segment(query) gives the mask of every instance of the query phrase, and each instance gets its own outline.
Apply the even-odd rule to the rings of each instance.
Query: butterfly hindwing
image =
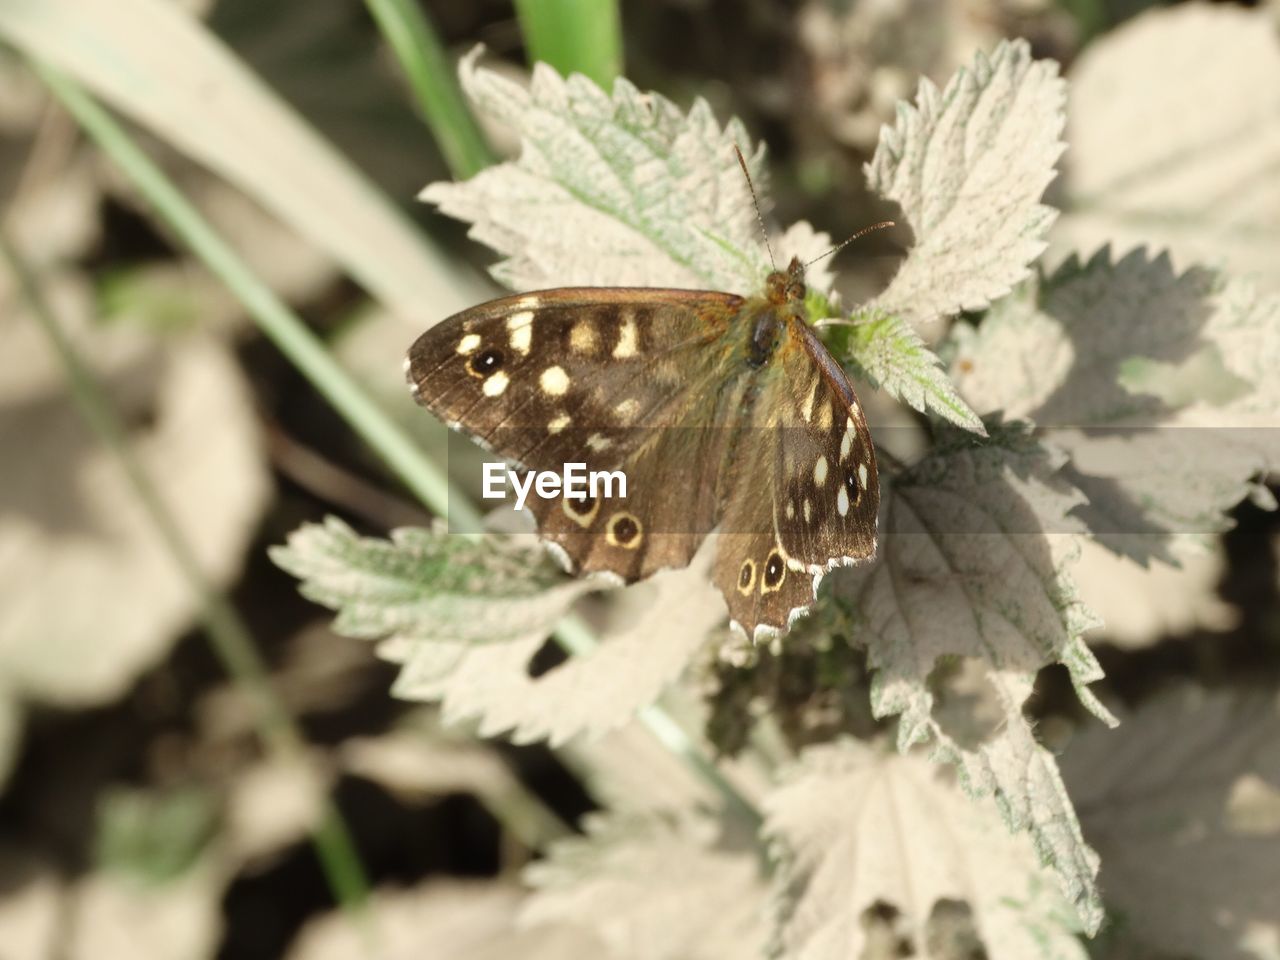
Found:
[[[759,398],[753,409],[751,438],[734,465],[713,577],[728,602],[731,619],[750,636],[786,631],[794,616],[812,604],[819,577],[834,566],[868,560],[875,552],[879,492],[874,450],[862,410],[844,373],[806,325],[797,320],[789,323],[771,368],[762,376]]]

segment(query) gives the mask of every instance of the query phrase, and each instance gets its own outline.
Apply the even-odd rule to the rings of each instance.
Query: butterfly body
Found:
[[[852,386],[805,321],[803,268],[795,261],[789,270],[770,274],[762,296],[748,298],[712,291],[635,288],[565,288],[502,298],[452,316],[424,333],[410,349],[405,370],[416,401],[500,454],[531,470],[561,470],[565,463],[582,462],[591,470],[620,470],[627,476],[627,498],[531,497],[529,503],[544,538],[574,573],[610,573],[627,583],[689,562],[709,531],[720,533],[711,576],[726,598],[731,620],[752,637],[781,632],[812,603],[817,582],[830,568],[874,556],[879,495],[872,442]]]

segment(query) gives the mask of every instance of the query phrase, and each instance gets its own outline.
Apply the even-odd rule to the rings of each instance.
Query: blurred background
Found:
[[[181,53],[147,17],[148,3],[1,3],[0,124],[0,215],[7,253],[0,274],[0,960],[204,957],[301,960],[360,955],[349,924],[338,921],[332,876],[355,876],[321,860],[308,836],[336,810],[350,835],[330,848],[357,858],[390,928],[434,947],[395,956],[532,956],[500,938],[517,898],[518,869],[596,804],[572,754],[478,738],[388,694],[396,672],[362,642],[339,637],[265,552],[300,524],[333,513],[371,534],[430,518],[247,314],[240,297],[196,259],[31,67],[26,53],[73,49],[91,60],[105,9],[116,20],[100,48],[139,59],[118,65],[124,89],[175,73],[131,135],[269,287],[329,346],[342,367],[430,451],[442,451],[443,431],[408,400],[399,365],[408,342],[429,323],[498,291],[483,271],[490,256],[456,224],[413,199],[426,183],[475,171],[477,159],[514,150],[501,131],[484,131],[490,145],[444,144],[424,122],[375,14],[391,5],[344,0],[155,0],[193,17],[338,151],[319,159],[266,107],[251,80],[216,91],[199,109],[184,109]],[[1036,56],[1057,59],[1073,83],[1064,172],[1049,197],[1067,211],[1053,236],[1060,250],[1145,241],[1186,262],[1209,261],[1280,291],[1280,111],[1275,6],[1232,5],[1221,33],[1172,27],[1177,8],[1130,0],[639,0],[622,3],[614,32],[593,43],[602,77],[616,71],[686,107],[699,95],[767,143],[776,221],[808,219],[837,238],[887,214],[866,192],[861,171],[898,99],[911,97],[921,76],[939,82],[1002,37],[1027,37]],[[1176,572],[1089,553],[1078,578],[1109,626],[1094,642],[1113,694],[1131,703],[1172,682],[1275,684],[1280,657],[1280,521],[1247,503],[1235,510],[1238,526]],[[1106,129],[1119,118],[1140,118],[1173,157],[1248,150],[1270,161],[1271,180],[1234,195],[1230,171],[1169,182],[1172,217],[1140,224],[1083,201],[1110,170]],[[482,42],[493,64],[516,75],[529,61],[531,0],[423,0],[419,5],[451,60]],[[76,406],[67,366],[32,307],[42,300],[118,416],[125,440],[190,554],[181,562],[111,449]],[[1216,92],[1212,111],[1255,110],[1243,147],[1161,98],[1150,73],[1171,48],[1200,42],[1204,74],[1185,81]],[[874,240],[837,264],[846,303],[866,298],[886,282],[901,251]],[[212,644],[199,622],[206,588],[239,612],[260,658]],[[254,721],[262,681],[298,727],[268,750]],[[262,129],[280,137],[276,168],[244,172],[236,158]],[[369,227],[371,196],[401,211],[393,227]],[[382,241],[386,231],[426,235],[410,255]],[[209,116],[222,124],[222,142],[201,144]],[[1248,231],[1221,212],[1249,210]]]

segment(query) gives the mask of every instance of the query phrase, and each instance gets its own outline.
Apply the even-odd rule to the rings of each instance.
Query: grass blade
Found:
[[[575,72],[583,74],[608,91],[622,71],[623,59],[620,13],[617,0],[516,0],[516,7],[530,62],[545,61],[564,76]]]
[[[366,0],[366,4],[406,75],[420,107],[455,178],[468,178],[493,162],[493,156],[463,98],[452,66],[433,27],[425,14],[413,0]]]

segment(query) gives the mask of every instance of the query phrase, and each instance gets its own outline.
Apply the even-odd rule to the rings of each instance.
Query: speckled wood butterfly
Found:
[[[709,531],[719,529],[712,578],[726,599],[732,622],[754,639],[782,632],[812,604],[820,577],[836,566],[867,560],[875,555],[879,490],[873,441],[849,379],[806,322],[804,266],[794,259],[787,270],[770,273],[762,296],[747,298],[722,292],[637,288],[562,288],[501,298],[453,315],[421,335],[409,350],[405,372],[415,399],[450,425],[527,469],[560,471],[566,462],[582,462],[595,471],[621,469],[630,481],[626,500],[579,496],[529,497],[540,534],[572,573],[611,573],[628,583],[689,562]]]

